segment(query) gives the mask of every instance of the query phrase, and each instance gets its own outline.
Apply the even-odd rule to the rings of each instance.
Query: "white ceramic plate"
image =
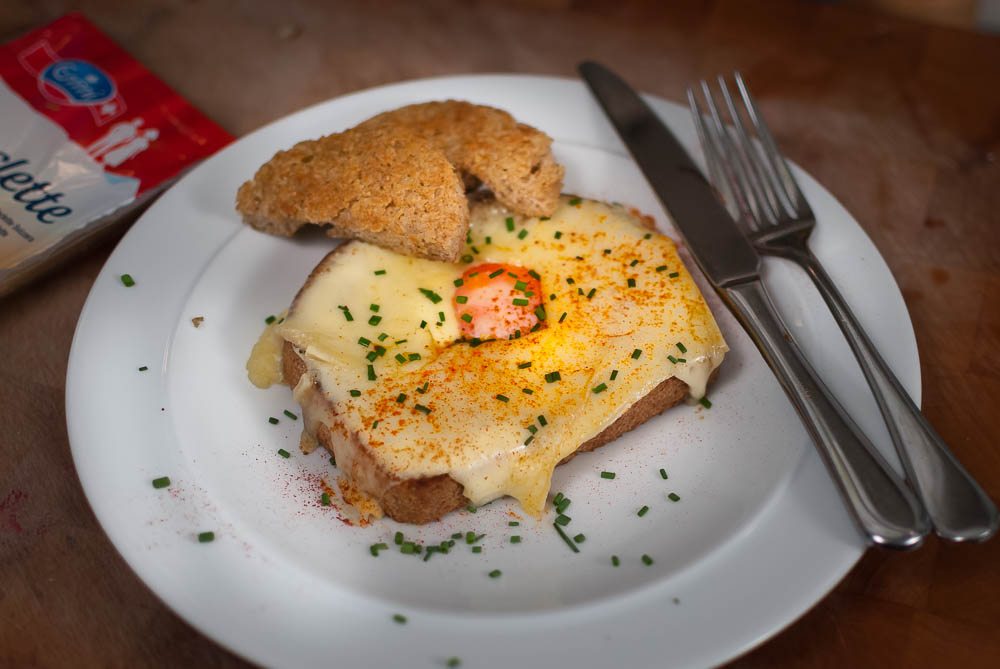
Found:
[[[691,667],[722,663],[774,634],[818,601],[858,559],[864,548],[793,411],[746,335],[703,284],[732,350],[711,393],[714,407],[679,406],[595,453],[584,455],[557,471],[553,487],[572,498],[570,534],[587,535],[574,555],[546,522],[522,519],[519,528],[507,526],[516,506],[504,500],[418,529],[385,521],[358,528],[338,519],[349,511],[319,504],[323,481],[336,477],[322,452],[304,456],[296,449],[300,423],[282,414],[297,411],[286,387],[257,390],[245,379],[244,362],[266,316],[281,311],[332,241],[315,234],[287,241],[243,227],[232,208],[236,187],[277,150],[297,141],[346,128],[376,113],[417,101],[458,98],[501,107],[555,137],[554,151],[567,168],[566,191],[631,204],[655,216],[661,229],[672,234],[670,221],[583,86],[576,81],[522,76],[475,76],[417,81],[366,91],[317,105],[263,128],[235,143],[193,171],[160,199],[120,242],[95,284],[78,324],[67,378],[67,414],[72,450],[83,487],[102,525],[129,564],[166,603],[204,633],[248,659],[274,666],[442,666],[453,656],[466,666]],[[914,337],[902,297],[878,252],[846,211],[812,179],[800,173],[803,188],[818,214],[814,248],[911,394],[919,395],[919,367]],[[887,434],[840,333],[803,275],[783,263],[767,261],[765,278],[789,327],[830,385],[890,459]],[[389,549],[374,559],[367,548],[399,530],[429,544],[469,530],[485,535],[478,555],[465,544],[427,561]],[[682,107],[650,101],[695,154],[695,133]],[[169,475],[172,486],[156,491],[150,480]],[[199,544],[196,534],[211,530],[216,541]],[[136,278],[134,288],[119,283],[124,272]],[[614,480],[600,479],[602,469],[617,472]]]

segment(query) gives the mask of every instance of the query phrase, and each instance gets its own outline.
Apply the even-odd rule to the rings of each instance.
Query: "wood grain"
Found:
[[[0,39],[8,38],[78,7],[157,74],[237,135],[309,104],[362,88],[418,77],[455,73],[522,72],[572,76],[578,60],[601,59],[647,91],[678,100],[691,80],[738,68],[745,72],[785,152],[820,180],[860,221],[892,269],[908,304],[921,354],[925,414],[995,499],[1000,498],[1000,168],[1000,38],[892,19],[851,6],[804,2],[492,2],[186,2],[167,0],[77,2],[12,0],[0,15]],[[90,286],[111,248],[110,242],[0,304],[0,426],[0,666],[246,666],[170,613],[129,570],[100,530],[82,493],[69,455],[63,404],[64,380],[72,331]],[[972,547],[932,542],[911,555],[871,551],[830,595],[787,630],[731,664],[735,667],[1000,667],[1000,540]]]

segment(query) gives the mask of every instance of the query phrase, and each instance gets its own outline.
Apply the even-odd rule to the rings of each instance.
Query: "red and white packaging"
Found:
[[[145,202],[187,168],[231,142],[232,137],[177,94],[79,14],[71,14],[0,47],[0,295],[6,294],[50,266]]]

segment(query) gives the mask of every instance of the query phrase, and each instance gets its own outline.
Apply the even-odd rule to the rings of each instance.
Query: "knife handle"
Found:
[[[788,396],[817,447],[847,504],[849,510],[865,536],[876,545],[899,549],[918,548],[931,527],[925,510],[904,482],[891,468],[831,394],[804,357],[780,320],[762,283],[756,280],[723,287],[718,290],[751,336]]]

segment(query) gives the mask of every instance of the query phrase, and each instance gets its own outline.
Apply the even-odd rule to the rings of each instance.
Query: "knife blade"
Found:
[[[780,320],[760,278],[760,257],[726,209],[722,206],[705,177],[672,132],[633,89],[618,76],[597,63],[585,62],[578,69],[680,232],[703,273],[752,338],[791,401],[826,464],[856,524],[869,542],[892,548],[909,549],[919,546],[931,527],[926,513],[912,492],[886,462],[819,379]]]

